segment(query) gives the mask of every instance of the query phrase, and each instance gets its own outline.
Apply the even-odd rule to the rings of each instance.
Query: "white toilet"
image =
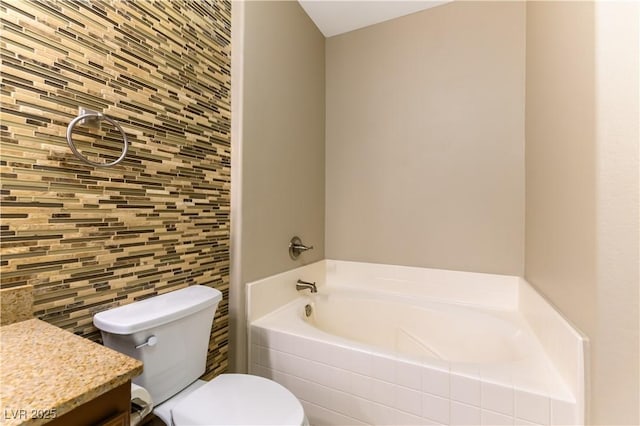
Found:
[[[223,374],[208,382],[198,379],[205,371],[209,338],[215,311],[223,295],[219,291],[209,287],[195,285],[186,288],[98,313],[94,317],[94,325],[101,330],[105,346],[141,360],[144,365],[144,372],[134,379],[134,383],[147,389],[156,405],[153,412],[168,425],[306,425],[306,421],[302,405],[292,393],[276,382],[257,376],[241,374]]]

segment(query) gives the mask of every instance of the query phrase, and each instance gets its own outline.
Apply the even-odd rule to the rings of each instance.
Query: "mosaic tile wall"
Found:
[[[214,376],[227,368],[230,205],[230,1],[201,0],[187,1],[9,1],[0,1],[1,33],[0,141],[1,145],[1,288],[33,285],[33,314],[43,320],[99,342],[101,336],[92,325],[92,316],[98,311],[190,285],[201,284],[217,288],[225,294],[217,313],[210,346],[207,376]],[[85,165],[73,155],[65,140],[66,126],[77,115],[79,106],[101,111],[120,122],[130,141],[129,153],[123,163],[107,169]],[[73,135],[79,149],[94,162],[111,162],[119,156],[122,144],[120,133],[105,121],[97,128],[77,125]]]

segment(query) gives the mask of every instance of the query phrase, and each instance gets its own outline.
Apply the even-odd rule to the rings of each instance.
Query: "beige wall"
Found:
[[[596,83],[597,149],[596,153],[598,254],[597,270],[598,288],[597,299],[598,341],[594,348],[594,390],[593,419],[600,424],[640,424],[640,293],[640,57],[640,2],[603,2],[596,4]]]
[[[532,2],[527,9],[526,174],[526,278],[560,307],[561,311],[585,331],[593,329],[596,290],[595,267],[596,260],[595,221],[595,129],[594,8],[591,2],[561,2],[557,4]]]
[[[322,259],[324,255],[324,103],[325,92],[324,73],[324,38],[297,2],[254,1],[246,3],[245,26],[243,125],[243,210],[242,272],[245,283]],[[291,260],[287,252],[288,241],[295,235],[300,236],[305,243],[314,245],[315,249],[302,256],[296,261]]]
[[[455,2],[449,4],[328,39],[326,45],[327,111],[326,170],[326,258],[521,275],[523,271],[524,221],[524,125],[525,4],[518,2]]]
[[[639,177],[638,80],[640,73],[638,65],[640,12],[638,4],[571,2],[529,2],[527,8],[526,178],[526,278],[553,302],[570,319],[587,334],[591,342],[591,384],[590,419],[593,424],[638,424],[639,378],[638,338],[639,236]]]
[[[233,230],[242,233],[233,254],[240,257],[237,264],[241,271],[234,284],[232,326],[233,330],[234,369],[241,371],[245,369],[245,360],[244,283],[301,266],[324,258],[324,101],[325,94],[324,71],[324,38],[297,2],[251,1],[244,3],[243,49],[235,52],[242,55],[243,65],[241,142],[241,190],[233,194],[241,197],[242,212]],[[290,259],[287,248],[290,238],[299,235],[304,243],[316,247],[295,261]]]

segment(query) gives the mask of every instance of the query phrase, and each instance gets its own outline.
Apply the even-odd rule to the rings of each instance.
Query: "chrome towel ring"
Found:
[[[84,108],[80,108],[79,116],[73,119],[68,125],[66,135],[67,142],[70,148],[75,155],[86,164],[97,167],[109,167],[119,164],[125,157],[128,150],[128,139],[122,127],[113,119],[103,113],[85,110]],[[97,163],[90,160],[83,156],[74,145],[72,136],[73,130],[77,123],[87,119],[98,120],[105,120],[115,127],[121,134],[123,138],[123,148],[121,154],[115,161],[108,163]]]

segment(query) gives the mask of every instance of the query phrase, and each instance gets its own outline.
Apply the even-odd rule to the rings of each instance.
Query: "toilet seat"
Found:
[[[299,426],[305,423],[303,407],[295,396],[285,388],[276,382],[257,376],[242,374],[222,374],[198,388],[180,400],[171,410],[171,415],[174,425],[178,426],[189,425],[294,425]]]

